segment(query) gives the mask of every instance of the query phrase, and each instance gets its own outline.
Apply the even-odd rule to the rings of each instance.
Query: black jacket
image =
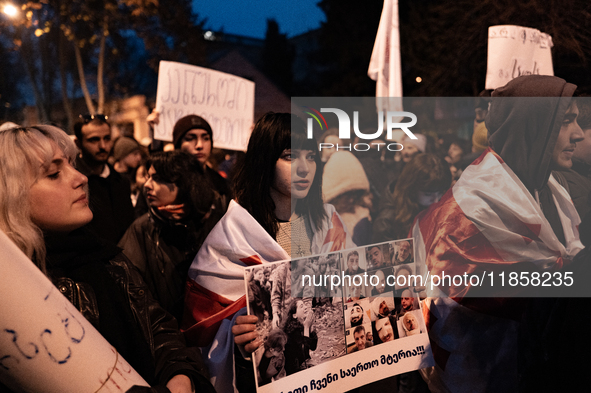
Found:
[[[178,319],[182,318],[184,301],[184,291],[189,267],[201,245],[211,230],[224,214],[223,210],[218,204],[205,222],[181,221],[167,220],[152,211],[137,219],[129,228],[119,243],[124,253],[138,269],[155,299],[169,312]]]
[[[69,299],[79,310],[150,384],[161,386],[151,391],[167,391],[162,387],[174,376],[180,374],[190,377],[198,391],[215,392],[210,383],[198,349],[187,347],[176,320],[153,299],[140,274],[118,248],[90,239],[86,231],[57,241],[49,241],[54,246],[48,246],[47,270],[48,274],[61,293]],[[121,299],[121,304],[108,303],[108,299]],[[129,358],[124,354],[126,350]]]
[[[105,178],[92,174],[89,168],[79,156],[76,161],[76,169],[88,177],[89,199],[89,206],[94,215],[90,225],[93,231],[101,237],[110,241],[116,244],[121,238],[133,221],[135,217],[134,209],[131,200],[129,182],[114,170],[112,166],[108,165],[110,172],[109,176]]]

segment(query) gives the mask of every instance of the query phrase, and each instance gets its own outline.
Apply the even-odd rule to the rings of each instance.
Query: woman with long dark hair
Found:
[[[310,358],[310,351],[316,350],[318,342],[318,337],[316,332],[312,329],[313,317],[313,313],[308,309],[306,303],[301,299],[293,298],[288,309],[287,315],[282,327],[288,338],[285,348],[284,355],[286,360],[285,369],[287,375],[293,374],[303,369],[307,368],[307,362]]]
[[[190,268],[185,305],[186,309],[183,326],[187,337],[194,344],[203,347],[217,389],[221,391],[238,390],[232,383],[234,379],[234,338],[231,329],[235,322],[236,343],[250,353],[261,344],[254,332],[257,316],[239,316],[238,312],[246,306],[244,267],[257,264],[274,262],[307,255],[339,250],[353,245],[340,218],[332,206],[323,204],[321,194],[322,174],[318,169],[321,163],[315,139],[307,139],[304,122],[287,113],[267,113],[255,124],[244,160],[236,175],[234,188],[236,200],[231,202],[227,212],[207,238]],[[279,303],[289,297],[291,274],[279,273],[275,271],[274,292],[283,296],[272,296],[274,314],[273,323],[276,327],[285,307]],[[239,386],[249,389],[254,388],[252,365],[248,363],[242,367],[244,375],[237,375],[237,379],[251,377],[251,382],[238,382]],[[238,356],[237,363],[245,360]],[[241,365],[236,364],[237,374]]]

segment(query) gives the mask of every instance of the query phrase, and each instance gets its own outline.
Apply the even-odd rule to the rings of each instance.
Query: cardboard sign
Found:
[[[51,282],[11,241],[4,233],[0,231],[0,274],[3,282],[0,288],[0,381],[14,390],[38,393],[125,392],[134,385],[149,386],[144,380],[60,292]]]
[[[248,313],[258,317],[257,332],[265,343],[252,354],[258,393],[285,392],[306,392],[315,390],[346,391],[391,376],[435,365],[419,299],[422,283],[412,277],[418,275],[413,250],[414,239],[404,239],[385,243],[286,261],[249,267],[245,271],[245,281],[248,299]]]
[[[489,26],[488,43],[488,57],[487,62],[486,89],[495,89],[505,85],[514,78],[523,75],[554,75],[551,53],[551,49],[553,45],[551,36],[536,29],[511,25]]]
[[[159,123],[154,129],[154,139],[172,142],[172,134],[175,123],[182,117],[192,114],[199,115],[208,121],[213,131],[213,147],[245,151],[254,121],[254,82],[229,74],[201,67],[174,62],[161,61],[159,69],[156,109],[160,112]]]

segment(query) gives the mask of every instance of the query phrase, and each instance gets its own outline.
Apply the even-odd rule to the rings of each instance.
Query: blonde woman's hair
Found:
[[[62,130],[56,127],[47,125],[39,125],[30,127],[18,127],[10,128],[0,131],[0,229],[45,273],[45,246],[42,232],[40,228],[32,222],[29,195],[31,187],[48,169],[54,156],[56,145],[72,163],[78,150],[71,138]]]

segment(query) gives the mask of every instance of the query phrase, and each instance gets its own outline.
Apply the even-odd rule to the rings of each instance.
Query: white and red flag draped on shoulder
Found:
[[[368,75],[371,79],[376,81],[376,94],[378,111],[402,111],[402,87],[401,66],[400,43],[398,8],[398,0],[385,0],[368,70]],[[393,97],[390,99],[379,99],[382,97]]]
[[[412,231],[417,247],[417,260],[425,261],[425,269],[433,276],[475,274],[479,276],[493,272],[497,281],[484,293],[481,288],[468,285],[452,286],[444,285],[429,291],[423,308],[437,367],[427,372],[430,384],[438,391],[472,392],[485,391],[504,391],[503,383],[511,386],[507,376],[517,369],[515,349],[521,301],[512,297],[520,288],[507,285],[508,275],[502,288],[498,273],[519,270],[519,266],[529,266],[531,270],[555,271],[567,264],[583,247],[578,235],[579,217],[566,190],[551,176],[548,182],[563,228],[566,246],[559,241],[535,199],[511,169],[503,161],[501,157],[489,148],[467,168],[453,188],[446,193],[440,202],[418,216]],[[490,384],[498,377],[497,388],[493,389]]]
[[[233,339],[230,331],[235,314],[246,306],[246,296],[244,280],[244,269],[249,266],[286,260],[291,258],[251,215],[235,201],[231,201],[227,212],[209,234],[190,267],[185,296],[185,310],[182,327],[189,344],[207,348],[203,354],[215,387],[219,390],[230,389],[226,383],[232,384],[233,370]],[[311,249],[312,254],[318,254],[355,247],[340,217],[332,205],[324,205],[327,217],[320,230],[314,232]]]

